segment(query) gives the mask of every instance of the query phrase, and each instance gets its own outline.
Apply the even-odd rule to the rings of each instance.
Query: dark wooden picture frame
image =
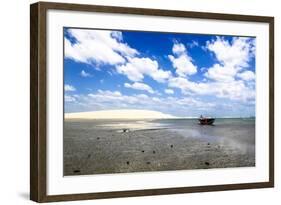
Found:
[[[194,12],[166,10],[116,7],[90,5],[72,4],[56,3],[40,2],[30,5],[30,199],[37,202],[46,202],[108,198],[121,197],[144,196],[150,195],[173,194],[197,192],[203,192],[229,190],[274,187],[274,17],[240,15]],[[47,122],[46,118],[47,114],[47,92],[46,67],[47,43],[46,45],[47,35],[46,14],[49,9],[73,11],[115,13],[143,15],[153,16],[207,19],[224,20],[250,22],[260,22],[269,24],[269,118],[269,181],[265,182],[234,184],[170,188],[122,191],[95,193],[89,193],[83,194],[79,193],[66,195],[47,195],[47,136]]]

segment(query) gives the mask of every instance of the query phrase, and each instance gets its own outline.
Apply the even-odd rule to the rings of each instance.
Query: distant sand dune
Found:
[[[65,113],[65,118],[68,119],[159,119],[176,118],[175,116],[167,114],[162,113],[157,111],[145,110],[124,109],[120,110],[107,110],[101,111],[85,112],[69,113]]]

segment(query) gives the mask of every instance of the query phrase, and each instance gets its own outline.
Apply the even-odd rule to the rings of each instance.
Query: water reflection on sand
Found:
[[[166,126],[160,123],[155,122],[152,120],[142,120],[134,121],[130,120],[132,121],[124,121],[120,122],[120,121],[104,123],[104,124],[97,125],[97,127],[106,129],[119,130],[127,129],[131,131],[141,130],[156,129],[166,128]]]
[[[215,126],[202,126],[198,125],[191,129],[192,128],[186,129],[175,129],[173,130],[185,137],[198,139],[223,146],[229,146],[236,149],[239,149],[241,153],[254,153],[255,151],[255,143],[254,126],[249,128],[247,125],[247,128],[243,127],[227,126],[223,125]]]
[[[177,132],[184,137],[194,138],[218,144],[222,146],[230,146],[233,148],[238,149],[243,153],[255,153],[255,122],[252,118],[250,119],[244,119],[218,119],[214,126],[203,126],[198,123],[197,119],[178,119],[156,120],[131,120],[115,121],[105,122],[97,126],[101,128],[108,129],[116,130],[122,132],[123,128],[132,131],[140,130],[159,129],[166,129]]]

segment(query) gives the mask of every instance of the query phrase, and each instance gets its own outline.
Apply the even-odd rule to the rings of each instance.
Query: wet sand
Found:
[[[197,125],[192,129],[183,130],[171,129],[162,129],[134,130],[127,132],[122,132],[122,130],[116,130],[102,129],[97,126],[87,126],[81,127],[78,123],[66,121],[64,127],[64,176],[115,173],[179,170],[219,168],[236,167],[248,167],[255,166],[255,139],[254,130],[255,126],[249,125],[236,126],[234,125],[204,126]]]

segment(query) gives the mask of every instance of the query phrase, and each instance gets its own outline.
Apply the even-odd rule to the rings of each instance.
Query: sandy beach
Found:
[[[113,125],[117,122],[66,120],[64,127],[64,176],[115,173],[179,170],[237,167],[246,167],[255,166],[255,145],[254,124],[244,124],[240,125],[239,123],[219,124],[215,126],[201,126],[197,124],[192,124],[193,129],[174,129],[162,127],[153,129],[133,129],[125,132],[117,127],[111,128],[101,125],[106,124]],[[136,122],[130,121],[132,125]],[[125,125],[130,123],[124,122]]]

